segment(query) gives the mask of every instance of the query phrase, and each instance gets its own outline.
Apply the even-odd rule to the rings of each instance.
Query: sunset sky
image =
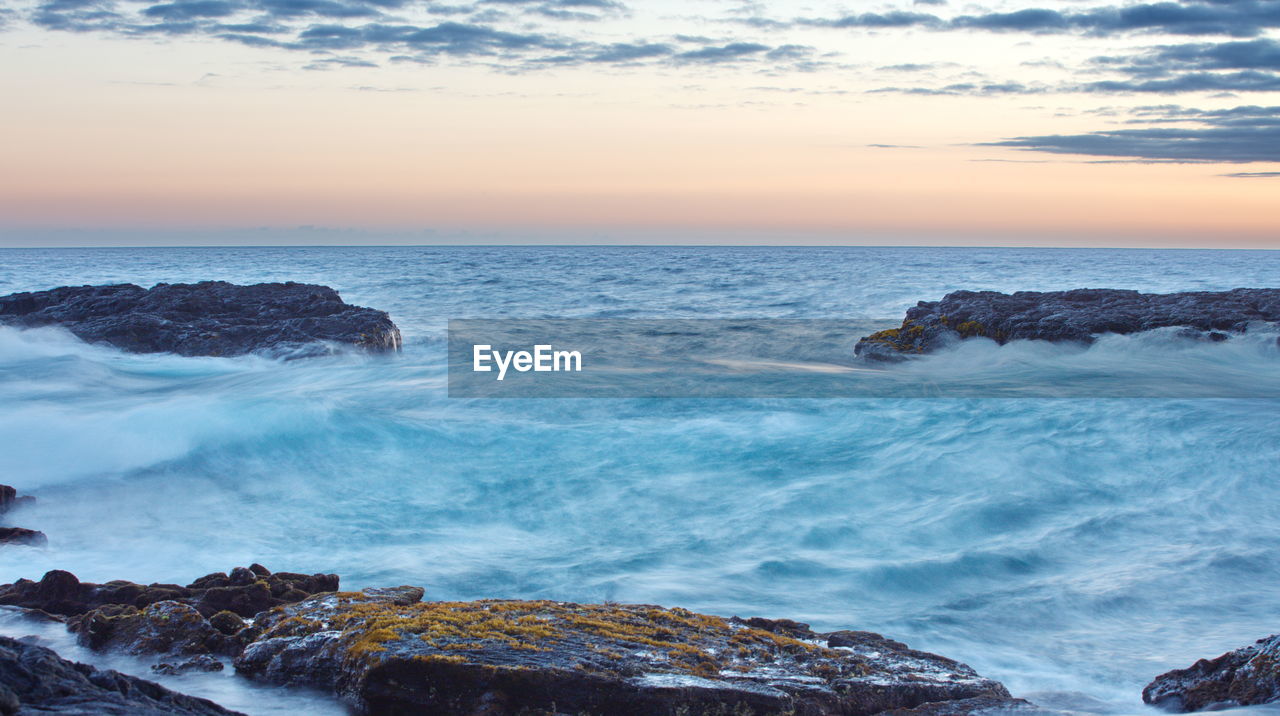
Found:
[[[1280,0],[1212,0],[1114,4],[1063,0],[798,3],[715,0],[185,0],[157,3],[133,0],[0,1],[0,130],[0,245],[282,243],[815,243],[1277,247],[1280,239]]]

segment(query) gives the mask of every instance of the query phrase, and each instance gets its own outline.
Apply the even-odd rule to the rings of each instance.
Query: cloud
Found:
[[[1189,92],[1259,92],[1280,91],[1280,74],[1254,71],[1243,71],[1232,73],[1214,73],[1200,72],[1180,74],[1164,79],[1131,79],[1099,81],[1080,85],[1079,89],[1088,92],[1117,93],[1158,93],[1169,94]]]
[[[983,96],[1043,94],[1051,90],[1045,87],[1031,86],[1016,82],[962,82],[934,88],[926,87],[904,87],[898,86],[886,87],[870,90],[869,93],[894,93],[924,96]]]
[[[443,57],[486,63],[505,72],[525,72],[550,67],[609,65],[621,67],[647,65],[685,66],[733,64],[749,66],[765,72],[809,71],[825,65],[812,47],[795,44],[769,44],[736,37],[714,38],[682,35],[654,38],[615,38],[602,42],[585,33],[580,22],[627,16],[629,8],[617,0],[478,0],[452,4],[406,0],[175,0],[160,3],[131,0],[43,0],[28,19],[49,30],[113,34],[131,36],[202,35],[247,46],[310,53],[305,69],[376,67],[384,61],[430,64]]]
[[[1221,176],[1233,178],[1280,178],[1280,172],[1238,172],[1236,173],[1230,173],[1221,175]]]
[[[1181,2],[1163,2],[1099,7],[1070,12],[1053,8],[1027,8],[1010,12],[991,12],[962,15],[947,19],[931,13],[898,12],[855,14],[832,18],[796,18],[794,24],[836,28],[920,27],[936,30],[972,30],[998,32],[1075,33],[1102,36],[1125,33],[1144,32],[1180,35],[1225,35],[1239,37],[1256,37],[1269,28],[1280,27],[1280,2],[1273,0],[1189,0]]]
[[[929,14],[898,11],[886,13],[866,13],[829,19],[819,18],[802,18],[795,20],[795,24],[819,27],[840,28],[899,28],[925,25],[939,28],[945,24],[936,16]]]
[[[1185,123],[1193,126],[1165,126],[1136,129],[1115,129],[1079,134],[1016,137],[980,145],[1013,148],[1029,151],[1113,158],[1131,161],[1186,163],[1231,163],[1280,162],[1280,107],[1241,107],[1225,110],[1202,110],[1173,106],[1161,108],[1139,108],[1135,113],[1139,123]]]

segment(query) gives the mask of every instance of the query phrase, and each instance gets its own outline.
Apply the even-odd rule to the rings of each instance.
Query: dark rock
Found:
[[[34,530],[16,527],[0,527],[0,544],[10,544],[32,546],[46,546],[48,542],[47,537],[43,532]]]
[[[108,605],[69,619],[67,623],[68,630],[76,634],[82,645],[95,650],[112,650],[135,654],[167,654],[183,656],[215,654],[236,655],[243,646],[234,636],[229,636],[216,628],[192,606],[172,601],[162,601],[140,609],[132,606]]]
[[[127,351],[139,353],[171,352],[186,356],[232,356],[253,352],[294,355],[321,342],[349,344],[374,352],[399,350],[400,333],[385,312],[345,304],[335,290],[324,286],[293,283],[275,283],[246,286],[208,281],[195,284],[159,284],[148,290],[132,284],[70,287],[0,297],[0,323],[21,327],[62,325],[86,342],[105,343]]]
[[[153,672],[166,675],[177,675],[190,672],[216,672],[223,671],[225,667],[224,663],[216,658],[208,655],[200,655],[182,662],[174,663],[165,662],[151,666]]]
[[[36,498],[32,496],[19,496],[15,488],[8,485],[0,485],[0,515],[4,515],[12,510],[35,503]]]
[[[928,703],[909,709],[896,709],[884,712],[884,716],[969,716],[988,715],[993,716],[999,714],[1037,712],[1046,713],[1042,709],[1023,699],[1016,699],[994,694],[958,700]]]
[[[1144,702],[1172,711],[1190,712],[1225,706],[1246,706],[1276,702],[1280,702],[1280,635],[1273,635],[1254,644],[1209,660],[1202,659],[1185,669],[1171,671],[1157,677],[1143,691]]]
[[[141,609],[158,602],[173,601],[191,605],[204,616],[210,617],[222,611],[229,611],[247,618],[269,608],[297,601],[318,593],[337,590],[339,582],[337,575],[327,574],[306,575],[283,572],[261,576],[249,569],[239,568],[232,571],[242,583],[247,575],[253,580],[239,586],[231,584],[232,578],[222,573],[207,575],[186,586],[171,584],[142,585],[123,580],[114,580],[103,584],[81,583],[73,574],[60,570],[51,571],[39,582],[23,579],[9,585],[0,585],[0,605],[15,606],[69,616],[79,615],[107,605],[131,606]]]
[[[1078,289],[1069,291],[1011,293],[959,291],[948,294],[941,301],[921,302],[909,310],[901,326],[863,337],[855,347],[855,355],[878,360],[900,360],[909,355],[927,353],[954,342],[972,337],[985,337],[1001,343],[1023,339],[1088,343],[1101,333],[1126,334],[1167,327],[1184,327],[1205,333],[1208,341],[1225,340],[1229,333],[1244,332],[1250,322],[1280,322],[1280,289],[1238,289],[1222,292],[1194,292],[1170,294],[1145,294],[1129,290],[1107,289]]]
[[[49,649],[0,636],[0,714],[58,714],[69,716],[237,716],[235,712],[223,708],[210,701],[174,692],[155,683],[109,670],[102,670],[62,659]]]
[[[241,617],[233,612],[229,611],[221,611],[208,618],[209,624],[222,633],[229,636],[236,634],[247,626]]]
[[[751,627],[799,638],[805,638],[812,633],[809,624],[802,623],[786,619],[769,619],[754,617],[745,620],[745,624]]]
[[[1009,699],[1004,687],[949,659],[900,647],[888,640],[853,639],[847,647],[827,648],[830,637],[788,620],[740,621],[645,605],[584,605],[543,601],[409,602],[355,593],[323,594],[258,615],[253,626],[261,634],[234,662],[239,673],[277,684],[302,684],[331,689],[365,713],[432,713],[511,714],[523,713],[662,714],[713,713],[869,714],[932,703],[976,698]]]
[[[200,595],[198,603],[202,612],[212,614],[221,611],[229,611],[244,617],[250,617],[279,603],[282,599],[273,599],[272,589],[264,582],[255,582],[234,586],[208,588]],[[293,601],[288,599],[288,590],[279,595],[285,601]]]
[[[879,634],[863,631],[839,631],[831,633],[828,637],[828,646],[832,648],[845,647],[873,650],[883,648],[898,651],[905,651],[909,648],[903,643],[889,639]]]
[[[373,599],[389,601],[398,605],[405,606],[421,602],[425,594],[425,590],[421,587],[409,586],[377,588],[373,587],[362,590],[363,594]]]

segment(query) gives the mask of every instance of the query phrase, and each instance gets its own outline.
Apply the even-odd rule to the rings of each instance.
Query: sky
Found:
[[[467,243],[691,243],[1168,246],[1280,248],[1280,0],[1173,0],[1155,3],[1060,0],[783,2],[766,0],[0,0],[0,245]]]

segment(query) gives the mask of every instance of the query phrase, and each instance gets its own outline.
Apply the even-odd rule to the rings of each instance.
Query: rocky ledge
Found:
[[[174,692],[155,683],[110,670],[100,670],[90,666],[65,660],[49,649],[7,637],[0,637],[0,714],[35,714],[145,716],[244,716],[223,708],[210,701]]]
[[[1244,332],[1252,322],[1280,322],[1280,289],[1238,289],[1222,292],[1194,292],[1167,294],[1145,294],[1130,290],[1106,289],[1078,289],[1069,291],[1012,293],[956,291],[935,302],[921,302],[908,310],[901,326],[863,337],[855,347],[855,354],[869,359],[896,361],[913,354],[927,353],[965,338],[984,337],[1002,343],[1022,339],[1089,343],[1102,333],[1126,334],[1168,327],[1188,328],[1187,337],[1217,341],[1228,339],[1230,333]]]
[[[3,525],[0,529],[0,545],[10,545],[43,546],[47,545],[47,538],[45,534],[39,531],[20,527]],[[35,498],[30,496],[19,496],[15,488],[8,485],[0,485],[0,520],[7,520],[7,516],[11,511],[34,503]]]
[[[155,664],[161,674],[223,667],[218,657],[232,656],[238,673],[266,683],[312,686],[331,691],[364,714],[721,714],[902,714],[952,716],[1031,707],[963,664],[864,631],[814,632],[805,624],[784,620],[725,618],[647,605],[589,605],[547,601],[423,602],[422,587],[397,587],[338,593],[336,576],[272,574],[257,566],[207,576],[187,587],[116,582],[88,585],[66,572],[51,572],[38,582],[26,580],[0,587],[0,603],[59,613],[88,647],[189,660]],[[237,614],[226,609],[233,589],[277,592],[287,582],[274,604],[245,603]],[[240,615],[259,607],[263,608],[248,622]],[[311,588],[328,590],[308,596],[302,593]]]
[[[1254,644],[1222,655],[1212,660],[1201,659],[1188,668],[1168,672],[1156,678],[1143,691],[1144,702],[1172,711],[1188,712],[1235,706],[1245,706],[1280,702],[1280,635],[1273,635]]]
[[[723,618],[647,605],[590,605],[545,601],[418,602],[421,589],[403,588],[375,593],[324,594],[261,614],[253,623],[262,634],[234,661],[238,672],[269,682],[329,687],[363,713],[484,714],[546,713],[601,714],[872,714],[937,702],[977,699],[983,704],[1012,702],[1003,686],[950,659],[910,649],[904,645],[867,632],[814,633],[805,624],[784,620]]]
[[[170,352],[186,356],[232,356],[255,352],[289,356],[305,354],[326,342],[351,345],[374,352],[399,350],[401,334],[386,312],[345,304],[337,292],[330,287],[289,282],[245,285],[208,281],[194,284],[158,284],[149,290],[132,284],[70,287],[0,296],[0,323],[18,327],[63,326],[86,342],[105,343],[135,353]]]

